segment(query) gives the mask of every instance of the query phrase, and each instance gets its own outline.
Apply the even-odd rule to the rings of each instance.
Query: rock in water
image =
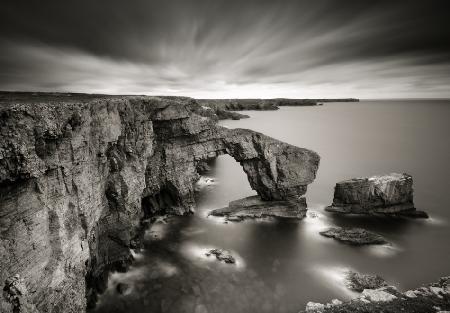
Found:
[[[306,201],[304,197],[294,200],[264,201],[258,196],[252,196],[230,202],[228,207],[214,210],[210,212],[210,215],[217,216],[226,216],[228,221],[239,221],[245,218],[278,217],[276,218],[292,218],[299,219],[305,217],[306,213]]]
[[[388,242],[381,236],[377,234],[373,233],[361,228],[350,228],[332,227],[325,231],[320,232],[320,234],[326,237],[333,238],[339,241],[350,244],[355,245],[380,244],[384,244]]]
[[[212,249],[204,255],[208,256],[215,255],[217,260],[222,261],[229,264],[233,264],[237,262],[236,261],[229,251],[221,249]]]
[[[413,180],[411,176],[407,174],[390,173],[392,174],[380,176],[375,176],[368,178],[356,178],[339,182],[335,187],[334,197],[332,205],[326,208],[327,211],[349,214],[362,214],[415,217],[426,218],[429,216],[424,212],[415,210],[413,199]]]
[[[386,281],[381,277],[377,275],[366,274],[362,274],[352,271],[348,271],[346,274],[346,280],[348,288],[355,291],[359,292],[363,292],[364,289],[376,289],[382,287],[387,286]]]

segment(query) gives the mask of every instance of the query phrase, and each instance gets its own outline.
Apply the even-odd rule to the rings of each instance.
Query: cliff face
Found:
[[[195,207],[193,183],[198,179],[197,166],[199,162],[227,153],[241,163],[251,185],[264,200],[278,200],[300,196],[306,192],[306,186],[314,179],[319,161],[318,155],[310,150],[293,147],[266,136],[246,130],[229,130],[217,126],[194,100],[187,98],[170,98],[131,96],[50,95],[46,94],[31,95],[1,94],[0,102],[0,282],[3,292],[0,296],[1,312],[80,312],[86,309],[86,297],[95,301],[95,291],[102,289],[102,277],[107,270],[125,266],[131,257],[129,249],[135,244],[141,219],[160,212],[183,214],[191,212]]]

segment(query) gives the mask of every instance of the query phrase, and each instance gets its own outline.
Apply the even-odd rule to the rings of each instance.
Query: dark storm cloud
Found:
[[[92,92],[185,94],[193,96],[240,97],[284,96],[288,97],[379,96],[382,90],[387,96],[449,96],[450,42],[450,28],[444,1],[401,2],[391,1],[266,1],[260,0],[222,1],[208,0],[148,1],[16,1],[2,1],[0,15],[0,88],[27,90],[66,90]]]

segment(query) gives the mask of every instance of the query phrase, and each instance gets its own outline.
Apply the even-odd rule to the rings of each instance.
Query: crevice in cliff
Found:
[[[178,198],[176,189],[172,186],[169,185],[162,188],[158,193],[151,195],[145,196],[142,200],[141,204],[142,210],[144,214],[144,219],[148,219],[156,214],[164,214],[168,212],[173,207],[179,205],[177,198]]]

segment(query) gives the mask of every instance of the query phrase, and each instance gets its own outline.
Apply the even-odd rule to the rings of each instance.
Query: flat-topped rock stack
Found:
[[[429,216],[424,212],[416,210],[413,199],[413,181],[412,176],[407,174],[392,173],[387,175],[376,176],[365,178],[355,178],[339,182],[335,186],[334,196],[332,205],[326,208],[327,211],[345,214],[363,214],[376,215],[397,216],[418,217],[425,218]]]

